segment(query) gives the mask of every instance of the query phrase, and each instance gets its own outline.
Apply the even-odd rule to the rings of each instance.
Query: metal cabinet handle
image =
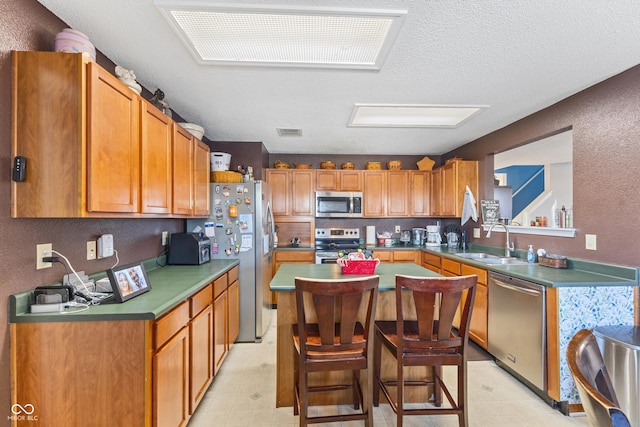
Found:
[[[531,289],[515,286],[499,280],[493,278],[494,283],[498,286],[514,291],[522,293],[527,295],[534,296],[539,296],[541,293],[538,291]]]

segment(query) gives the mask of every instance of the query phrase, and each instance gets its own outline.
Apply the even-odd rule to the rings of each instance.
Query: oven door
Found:
[[[338,257],[338,252],[320,251],[316,251],[315,254],[315,264],[336,264],[339,256]]]

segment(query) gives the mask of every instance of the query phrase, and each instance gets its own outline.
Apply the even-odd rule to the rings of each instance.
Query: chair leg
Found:
[[[398,354],[397,359],[397,382],[396,405],[397,409],[396,413],[397,417],[397,427],[402,427],[403,423],[404,407],[404,382],[402,356],[401,354]]]
[[[300,405],[299,398],[299,357],[298,353],[294,350],[293,383],[293,405],[294,415],[299,415],[299,403]]]
[[[379,406],[380,386],[381,360],[381,340],[376,332],[374,342],[374,371],[373,386],[372,390],[373,394],[372,396],[373,406],[377,407]]]
[[[357,410],[360,408],[360,395],[359,390],[360,378],[359,371],[355,370],[357,371],[352,371],[352,390],[354,405],[354,409]]]
[[[464,363],[458,367],[457,377],[458,375],[458,399],[457,403],[462,412],[459,415],[459,427],[468,427],[467,396],[467,378],[466,367]]]
[[[432,372],[434,384],[434,405],[439,408],[442,404],[442,387],[439,380],[442,376],[442,366],[434,366]]]
[[[308,393],[308,375],[306,371],[299,374],[299,393],[300,397],[299,422],[299,427],[307,427],[308,409],[309,398]]]

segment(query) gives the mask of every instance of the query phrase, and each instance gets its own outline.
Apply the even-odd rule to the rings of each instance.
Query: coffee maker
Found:
[[[428,225],[426,228],[427,233],[425,246],[440,246],[442,241],[440,233],[440,225]]]

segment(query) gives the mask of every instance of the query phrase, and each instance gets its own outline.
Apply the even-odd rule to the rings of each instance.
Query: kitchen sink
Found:
[[[477,260],[492,259],[500,259],[500,257],[499,256],[487,253],[477,252],[465,252],[463,253],[455,253],[455,255],[460,257]]]
[[[480,262],[488,264],[492,264],[513,265],[524,265],[528,264],[527,261],[515,258],[507,257],[495,257],[497,258],[492,258],[476,259]]]

